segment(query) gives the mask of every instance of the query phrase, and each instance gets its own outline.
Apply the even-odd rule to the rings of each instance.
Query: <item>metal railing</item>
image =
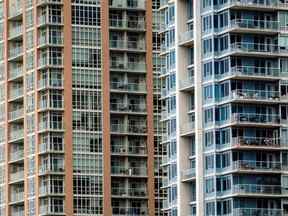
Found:
[[[234,123],[253,123],[270,124],[280,124],[280,116],[276,114],[265,114],[247,113],[233,113],[231,117],[231,122]]]

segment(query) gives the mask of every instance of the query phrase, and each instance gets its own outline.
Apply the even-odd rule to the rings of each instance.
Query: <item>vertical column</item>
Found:
[[[6,184],[5,193],[5,199],[6,207],[5,209],[6,215],[9,215],[9,168],[8,164],[9,160],[9,155],[8,134],[9,133],[8,126],[8,97],[9,93],[8,82],[8,35],[8,7],[9,3],[8,0],[4,0],[4,10],[3,8],[4,16],[4,60],[5,80],[5,130],[5,168],[6,166],[5,173],[5,180]]]
[[[154,127],[153,114],[154,110],[153,101],[153,44],[152,37],[153,39],[152,28],[153,17],[152,8],[152,0],[147,0],[146,3],[146,65],[147,73],[146,77],[147,93],[147,129],[148,127],[147,133],[147,148],[148,156],[147,160],[148,184],[147,183],[148,191],[148,207],[149,215],[155,215],[154,186]]]
[[[101,0],[101,35],[102,51],[101,49],[102,57],[102,103],[103,101],[102,108],[102,115],[103,147],[103,177],[104,175],[103,182],[103,190],[104,194],[103,203],[103,215],[112,215],[111,200],[111,165],[110,130],[110,69],[109,38],[109,1],[105,0]]]
[[[195,70],[194,74],[195,80],[195,114],[196,112],[195,119],[195,132],[196,154],[196,192],[197,216],[201,216],[204,215],[204,182],[203,174],[204,170],[203,163],[203,145],[202,141],[203,133],[203,123],[202,100],[202,44],[201,31],[202,33],[201,26],[201,5],[202,1],[194,0],[194,39],[195,43],[194,48],[194,60]]]
[[[72,27],[71,20],[72,22],[71,7],[71,1],[67,1],[63,1],[64,5],[63,9],[64,19],[64,125],[65,133],[64,137],[65,161],[65,214],[68,216],[73,215],[73,148],[72,135],[73,137],[72,126]]]

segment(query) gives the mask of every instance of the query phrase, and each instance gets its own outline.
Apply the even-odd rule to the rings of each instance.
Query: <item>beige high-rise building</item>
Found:
[[[0,216],[51,216],[134,215],[161,215],[162,201],[165,197],[165,191],[162,187],[162,180],[166,173],[160,165],[165,152],[160,143],[162,131],[159,121],[161,108],[158,99],[160,95],[158,78],[162,61],[158,61],[158,29],[160,22],[158,12],[159,2],[149,0],[0,0]]]
[[[288,214],[288,85],[288,0],[162,0],[159,12],[164,16],[163,25],[160,31],[162,40],[161,55],[166,61],[161,71],[163,111],[162,120],[167,130],[162,140],[163,145],[167,147],[167,160],[163,160],[163,167],[167,167],[168,179],[164,185],[168,193],[168,199],[162,210],[170,216],[268,216],[284,216]]]

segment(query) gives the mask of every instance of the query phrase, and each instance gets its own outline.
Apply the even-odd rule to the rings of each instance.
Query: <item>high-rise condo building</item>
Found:
[[[162,201],[166,196],[162,181],[166,174],[165,167],[160,166],[165,149],[160,142],[163,133],[159,122],[161,107],[158,99],[160,95],[158,78],[161,64],[158,48],[160,19],[159,1],[142,0],[0,0],[0,216],[67,216],[120,215],[124,216],[161,215]]]
[[[160,31],[162,40],[161,55],[165,62],[161,70],[163,111],[162,120],[167,130],[166,134],[162,136],[162,144],[167,147],[167,160],[164,160],[162,166],[167,167],[168,179],[162,187],[167,189],[168,198],[163,207],[163,212],[172,216],[186,216],[190,215],[205,216],[255,216],[260,215],[283,216],[288,214],[288,24],[288,0],[162,0],[158,11],[165,16]]]

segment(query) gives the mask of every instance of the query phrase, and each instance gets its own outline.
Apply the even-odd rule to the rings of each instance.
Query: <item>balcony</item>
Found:
[[[132,93],[137,93],[141,92],[142,93],[146,93],[146,83],[133,83],[117,82],[111,82],[110,85],[111,90],[122,91],[126,91]]]
[[[54,15],[48,16],[50,15],[40,15],[42,16],[38,16],[38,24],[39,26],[44,25],[50,25],[48,24],[55,25],[62,25],[63,23],[63,18],[62,16]]]
[[[283,73],[281,73],[280,68],[265,67],[245,66],[239,66],[230,67],[230,71],[227,73],[220,74],[216,76],[216,79],[226,79],[232,77],[246,77],[250,79],[259,79],[263,80],[268,79],[280,79],[280,73],[282,77],[283,75]]]
[[[145,30],[146,24],[144,19],[145,18],[136,20],[130,19],[130,21],[128,16],[128,20],[126,19],[110,19],[110,28],[124,29],[128,30],[143,31]]]
[[[287,193],[287,191],[279,185],[268,185],[250,184],[237,184],[232,186],[232,190],[235,195],[243,195],[247,196],[248,195],[255,196],[259,196],[266,197],[266,196],[270,197],[286,195]]]
[[[246,160],[239,160],[233,162],[232,169],[235,170],[243,172],[275,172],[279,173],[279,171],[288,169],[286,168],[288,167],[283,167],[281,162],[279,161],[264,161]]]
[[[10,47],[8,51],[8,56],[9,60],[18,60],[21,56],[22,58],[23,52],[23,46],[21,45],[17,45],[19,46]]]
[[[179,88],[182,90],[186,90],[188,91],[194,88],[195,84],[195,82],[194,77],[189,77],[188,79],[180,80],[179,84]]]
[[[132,146],[116,145],[111,145],[111,153],[117,155],[134,155],[136,156],[147,155],[147,150],[146,146]]]
[[[287,55],[287,49],[283,48],[276,44],[255,43],[247,42],[236,42],[229,45],[228,49],[221,51],[220,51],[215,54],[219,57],[220,57],[228,55],[235,55],[254,56],[271,57],[275,56],[278,57],[282,55]]]
[[[23,76],[23,68],[22,64],[19,64],[15,67],[13,63],[13,67],[9,67],[9,80],[11,80],[19,78]]]
[[[262,33],[269,34],[276,33],[280,30],[279,25],[280,23],[277,21],[268,20],[250,19],[233,19],[235,20],[230,20],[229,25],[221,29],[218,29],[218,31],[222,31],[229,30],[235,32],[240,32],[238,33],[247,32]]]
[[[39,68],[46,67],[62,67],[63,65],[63,55],[60,57],[51,58],[45,57],[40,57],[38,60],[38,66]]]
[[[144,208],[138,207],[140,208],[136,207],[113,207],[112,205],[112,210],[113,216],[136,216],[134,215],[141,216],[148,216],[148,209],[143,207]]]
[[[145,8],[145,0],[125,0],[127,1],[123,0],[112,0],[114,1],[110,1],[109,6],[112,8],[118,8],[131,9],[135,9],[139,10],[140,9],[144,10]]]
[[[59,174],[63,174],[64,172],[64,164],[59,164],[58,166],[58,164],[54,166],[50,166],[50,167],[47,165],[41,165],[39,168],[39,175],[52,174],[50,173],[54,174],[52,173]]]
[[[25,216],[25,212],[23,208],[23,210],[18,210],[12,209],[11,212],[11,216]]]
[[[110,40],[110,49],[114,49],[125,50],[136,52],[134,51],[145,51],[146,48],[145,43],[144,41],[139,41],[115,40]]]
[[[9,121],[13,121],[23,118],[24,111],[23,108],[18,108],[20,109],[16,109],[12,111],[10,111],[8,117]]]
[[[140,198],[144,198],[148,195],[147,194],[146,188],[130,188],[126,189],[125,187],[112,187],[112,196],[115,196],[125,198],[129,197]]]
[[[62,89],[63,87],[63,83],[65,82],[61,79],[45,78],[40,78],[38,82],[38,89],[40,90],[50,88]]]
[[[194,38],[194,31],[192,30],[188,30],[190,31],[187,31],[181,34],[180,35],[179,41],[180,45],[187,46],[191,46],[193,44]]]
[[[9,183],[15,182],[24,181],[24,170],[19,170],[19,171],[11,173],[10,174]]]
[[[39,196],[55,195],[59,196],[60,195],[64,195],[64,190],[63,185],[59,186],[45,185],[41,185],[39,188]],[[64,182],[64,179],[63,180]]]
[[[133,113],[139,113],[145,114],[146,112],[146,105],[144,104],[132,104],[116,103],[111,103],[110,106],[111,112],[124,113],[130,114]]]
[[[195,133],[195,123],[194,121],[192,122],[188,122],[181,125],[180,130],[181,135],[184,136],[191,135]]]
[[[11,191],[10,196],[10,204],[13,203],[25,202],[24,201],[24,192],[19,192]],[[24,188],[23,189],[24,191]]]
[[[8,16],[9,19],[21,19],[20,14],[21,16],[23,12],[23,8],[24,8],[21,2],[22,1],[18,1],[16,2],[15,0],[15,3],[9,7]],[[12,6],[14,7],[11,7]]]
[[[285,215],[282,209],[270,208],[233,208],[232,213],[233,211],[233,216],[254,216],[259,215],[266,216],[283,216]]]
[[[23,87],[13,87],[15,88],[11,88],[9,94],[10,92],[9,96],[9,100],[15,100],[23,97]]]
[[[280,116],[276,114],[265,114],[247,113],[233,113],[231,117],[231,123],[234,124],[241,125],[260,126],[280,126]]]
[[[237,90],[232,90],[230,95],[227,97],[221,98],[220,100],[221,102],[226,101],[232,100],[244,102],[250,102],[255,103],[259,102],[263,103],[263,102],[267,103],[271,103],[275,102],[279,103],[280,101],[280,92],[278,91],[271,91],[259,90],[239,89],[235,89]]]
[[[182,181],[186,181],[185,182],[193,180],[196,178],[196,169],[194,168],[190,168],[188,169],[184,169],[181,174],[182,174]]]
[[[147,132],[147,126],[145,125],[140,125],[142,124],[136,125],[129,125],[122,123],[124,124],[111,124],[111,133],[128,134],[133,134],[131,135],[138,134],[136,135],[142,134],[146,134]]]
[[[110,61],[110,69],[112,70],[130,72],[137,72],[146,73],[146,64],[143,62],[126,62],[123,60],[119,60],[117,61]]]
[[[9,137],[9,142],[12,142],[17,140],[24,139],[24,132],[23,128],[19,129],[15,129],[11,128],[10,130]]]
[[[52,121],[54,122],[50,121],[52,122],[46,121],[40,121],[39,124],[39,131],[48,130],[62,131],[64,129],[63,126],[63,122],[61,121]]]
[[[37,0],[37,5],[49,4],[53,3],[54,4],[62,4],[63,3],[62,0]]]
[[[57,36],[41,35],[38,38],[38,46],[45,46],[45,47],[50,45],[53,46],[62,46],[64,42],[63,37],[63,35],[59,36],[57,34]]]
[[[248,148],[255,149],[253,148],[266,149],[274,149],[274,148],[278,149],[282,146],[280,142],[280,138],[259,137],[249,137],[245,136],[243,137],[236,137],[232,138],[232,146],[235,148]],[[287,144],[283,144],[286,146],[287,146]]]
[[[43,143],[40,143],[39,148],[39,153],[43,154],[46,153],[64,153],[64,147],[62,143],[62,145],[56,144],[58,145],[54,145],[50,143],[50,144],[45,142],[41,142]]]
[[[12,162],[20,161],[24,160],[24,149],[20,150],[18,150],[16,151],[10,152],[10,158],[9,162],[11,163]]]
[[[249,8],[257,10],[262,10],[260,11],[267,10],[274,10],[278,8],[281,9],[287,9],[288,7],[288,3],[282,3],[279,1],[261,0],[228,0],[227,3],[223,4],[218,7],[218,9],[226,8],[226,7],[245,8]]]
[[[18,23],[20,24],[10,26],[9,31],[9,38],[7,39],[11,40],[17,38],[19,38],[21,35],[22,37],[23,31],[23,27],[22,23]]]
[[[52,203],[51,205],[45,204],[40,204],[40,214],[41,216],[44,215],[65,215],[64,210],[64,204],[60,204],[58,203],[52,206]]]
[[[147,175],[147,167],[133,167],[127,168],[123,166],[112,166],[111,169],[111,175],[117,176],[130,177],[146,177]]]

